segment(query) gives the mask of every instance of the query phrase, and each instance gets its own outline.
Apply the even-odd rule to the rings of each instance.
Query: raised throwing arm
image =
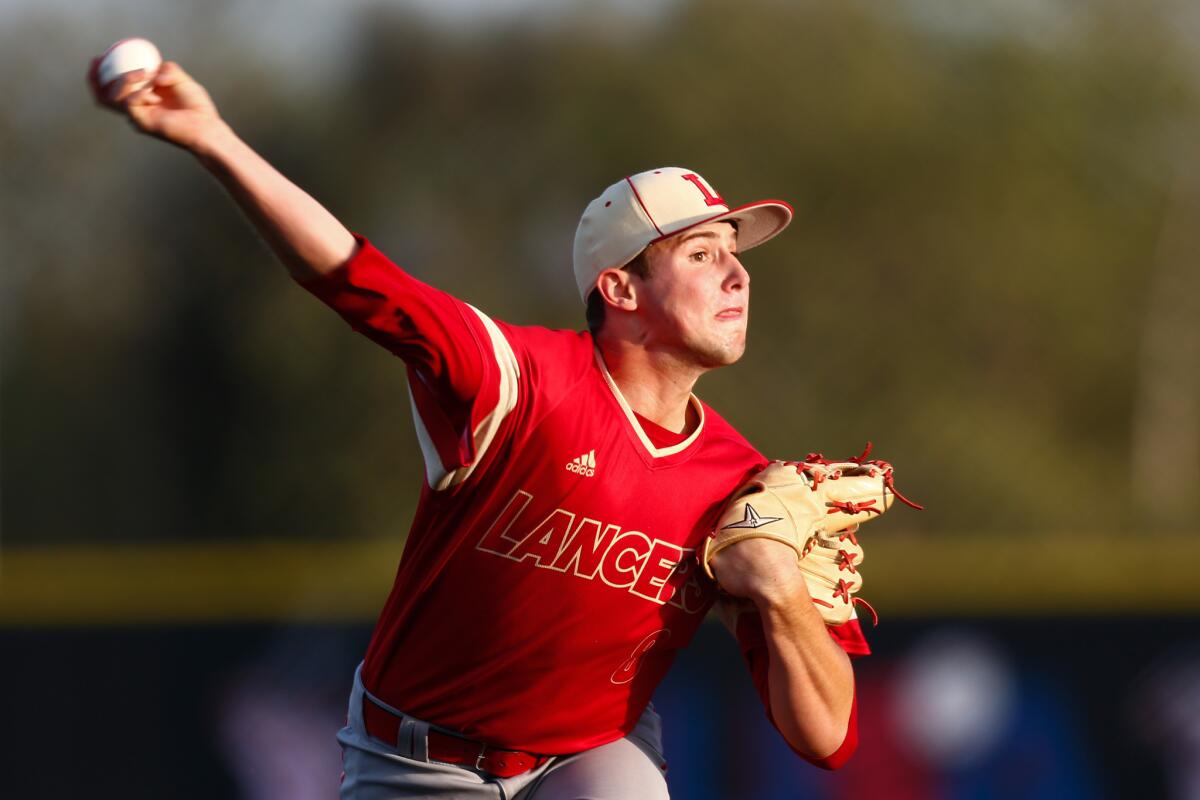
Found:
[[[128,73],[104,88],[97,81],[98,58],[88,71],[88,84],[97,103],[127,117],[138,131],[189,151],[220,181],[291,274],[302,282],[331,272],[346,262],[355,251],[356,241],[348,229],[322,205],[280,173],[237,136],[220,115],[208,92],[175,62],[164,62],[151,82],[139,90],[135,85],[146,76],[140,72]]]

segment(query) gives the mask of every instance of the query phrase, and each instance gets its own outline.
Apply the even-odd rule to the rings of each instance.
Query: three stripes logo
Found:
[[[565,469],[570,472],[576,473],[585,477],[591,477],[595,475],[596,462],[595,455],[595,451],[591,450],[586,454],[576,457],[565,465]]]

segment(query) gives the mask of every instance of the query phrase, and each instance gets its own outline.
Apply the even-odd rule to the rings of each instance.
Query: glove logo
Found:
[[[722,530],[744,528],[756,529],[774,522],[781,521],[783,518],[773,517],[763,517],[748,503],[746,503],[744,519],[740,521],[726,525],[720,529]]]

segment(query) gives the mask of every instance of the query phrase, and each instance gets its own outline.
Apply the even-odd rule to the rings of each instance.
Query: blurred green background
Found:
[[[0,619],[14,653],[23,637],[89,636],[98,630],[180,631],[195,626],[370,623],[389,587],[422,474],[399,362],[359,337],[289,280],[223,193],[183,152],[133,134],[119,118],[91,106],[82,82],[88,59],[124,35],[147,35],[209,88],[227,120],[262,154],[411,272],[508,322],[583,327],[569,266],[573,229],[586,202],[620,176],[664,164],[699,170],[732,202],[779,196],[798,211],[788,233],[747,257],[754,288],[750,348],[740,364],[703,378],[697,391],[770,457],[856,454],[869,439],[925,513],[900,510],[870,533],[866,597],[910,626],[951,618],[968,626],[1009,619],[1167,617],[1186,641],[1197,641],[1200,485],[1200,183],[1194,151],[1200,134],[1200,11],[1187,2],[797,1],[306,3],[264,2],[0,2],[0,281]]]

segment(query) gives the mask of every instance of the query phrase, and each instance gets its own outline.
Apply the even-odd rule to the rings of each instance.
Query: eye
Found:
[[[697,250],[689,255],[690,260],[697,263],[701,263],[708,260],[708,250]]]

